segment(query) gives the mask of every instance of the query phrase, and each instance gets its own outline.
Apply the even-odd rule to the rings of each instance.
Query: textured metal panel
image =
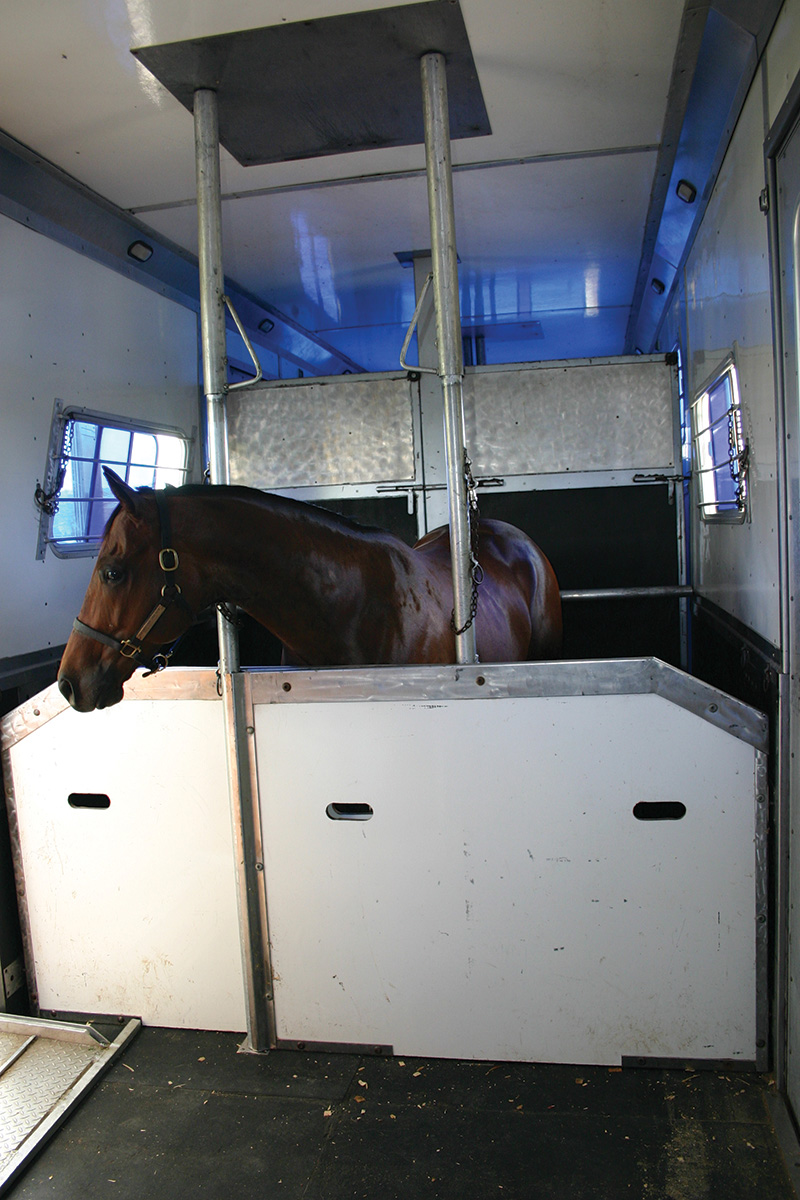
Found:
[[[38,1039],[4,1075],[0,1089],[0,1171],[6,1165],[10,1157],[50,1111],[68,1088],[80,1077],[97,1056],[99,1048],[95,1046],[63,1044],[47,1040]]]
[[[662,358],[655,360],[637,358],[600,363],[589,360],[510,370],[479,371],[465,378],[464,394],[467,437],[475,475],[485,476],[553,472],[666,468],[674,465],[674,424],[671,371]]]
[[[347,377],[282,386],[266,384],[231,394],[228,400],[228,429],[231,482],[264,489],[413,480],[415,472],[412,385],[405,377],[369,377],[365,379]]]
[[[0,1058],[7,1057],[16,1046],[16,1054],[0,1078],[0,1194],[4,1194],[7,1188],[41,1146],[55,1131],[141,1027],[139,1019],[129,1020],[112,1043],[89,1026],[66,1025],[29,1018],[3,1016],[0,1020]]]

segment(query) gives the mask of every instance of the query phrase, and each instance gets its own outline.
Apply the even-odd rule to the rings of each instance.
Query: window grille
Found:
[[[697,483],[697,501],[702,519],[706,521],[740,522],[744,520],[747,512],[748,486],[747,475],[749,447],[744,435],[736,365],[729,359],[697,397],[691,408],[694,452],[694,466]]]
[[[120,418],[88,413],[82,410],[63,410],[57,405],[51,435],[51,445],[45,482],[36,488],[36,502],[41,512],[38,558],[43,558],[47,545],[60,557],[96,553],[105,525],[117,504],[101,468],[107,465],[133,487],[163,488],[167,484],[178,486],[186,481],[190,441],[179,430],[129,423]]]

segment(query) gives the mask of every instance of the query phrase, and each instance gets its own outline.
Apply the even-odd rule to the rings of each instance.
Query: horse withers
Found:
[[[308,504],[243,487],[192,485],[161,491],[132,489],[109,468],[103,469],[118,506],[108,521],[91,579],[59,667],[58,686],[73,708],[85,712],[120,702],[125,682],[139,665],[157,670],[167,661],[159,649],[175,640],[208,609],[224,601],[239,606],[283,642],[285,664],[310,667],[454,662],[455,640],[451,620],[453,601],[449,530],[445,527],[429,533],[411,548],[388,532],[365,527]],[[501,521],[480,520],[479,551],[482,574],[476,622],[477,651],[481,662],[507,662],[558,657],[561,641],[561,609],[558,585],[549,561],[525,533]]]

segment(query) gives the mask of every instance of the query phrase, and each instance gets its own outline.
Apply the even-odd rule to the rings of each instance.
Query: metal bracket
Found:
[[[252,386],[262,380],[263,374],[260,363],[249,338],[228,295],[223,295],[223,299],[233,319],[238,331],[244,342],[256,370],[255,376],[251,379],[235,383],[227,383],[227,392]]]
[[[403,370],[420,372],[438,375],[438,368],[425,367],[421,365],[417,366],[411,366],[405,361],[412,337],[418,323],[424,301],[433,279],[433,272],[429,272],[420,293],[414,313],[400,352],[399,362]]]

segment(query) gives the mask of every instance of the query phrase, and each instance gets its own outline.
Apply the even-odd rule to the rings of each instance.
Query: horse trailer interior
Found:
[[[6,0],[0,52],[0,342],[3,352],[0,682],[4,803],[0,821],[0,1192],[26,1198],[115,1194],[357,1196],[791,1197],[800,1194],[800,826],[800,541],[800,0],[411,0],[230,0],[225,5],[172,0]],[[92,627],[86,591],[107,521],[124,496],[103,469],[129,489],[233,485],[300,501],[413,544],[447,525],[452,556],[451,660],[308,661],[233,603],[209,606],[176,645],[127,678],[124,701],[91,708],[58,670],[70,638],[94,638],[115,653],[147,638],[183,583],[162,511],[161,589],[127,627]],[[564,642],[557,660],[481,661],[481,519],[508,522],[540,545],[560,585]]]

